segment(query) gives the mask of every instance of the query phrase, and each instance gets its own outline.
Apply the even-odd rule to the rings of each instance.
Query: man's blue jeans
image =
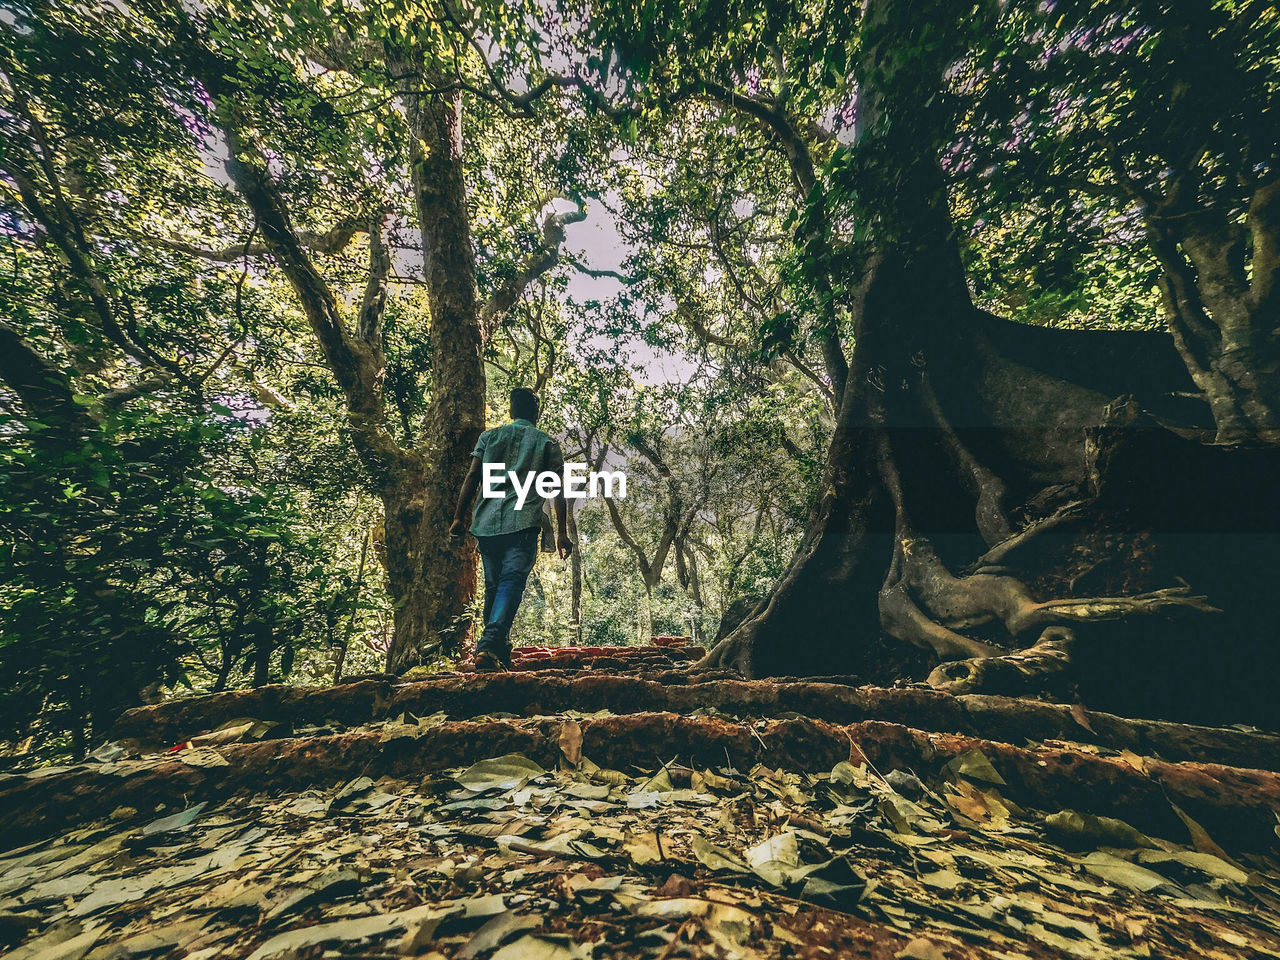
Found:
[[[478,549],[481,556],[485,585],[484,614],[484,628],[476,648],[476,654],[487,652],[504,663],[510,662],[510,630],[520,604],[528,577],[534,565],[538,552],[540,527],[531,528],[507,534],[477,537]]]

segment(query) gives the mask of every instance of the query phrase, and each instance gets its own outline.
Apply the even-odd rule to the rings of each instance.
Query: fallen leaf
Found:
[[[135,755],[136,751],[131,751],[121,744],[114,742],[106,742],[88,754],[85,759],[105,763],[109,763]]]
[[[1249,884],[1251,877],[1249,873],[1236,864],[1209,853],[1181,851],[1143,850],[1138,857],[1139,863],[1157,866],[1162,863],[1176,863],[1196,870],[1212,878],[1216,878],[1239,884]]]
[[[966,780],[960,780],[954,783],[948,783],[943,798],[949,806],[967,818],[979,824],[993,822],[997,824],[1008,819],[1010,811],[1001,801],[994,790],[990,792],[983,791],[974,784]]]
[[[302,888],[286,898],[264,915],[266,920],[272,920],[280,916],[303,909],[318,902],[330,902],[360,888],[360,877],[353,869],[334,868],[322,872],[307,880]]]
[[[1062,846],[1078,849],[1094,849],[1098,847],[1153,848],[1157,845],[1149,838],[1124,821],[1070,810],[1065,810],[1046,817],[1044,822],[1047,834]]]
[[[598,784],[574,782],[565,785],[561,791],[564,795],[575,798],[587,800],[603,800],[609,797],[612,788],[605,784]]]
[[[527,936],[503,946],[489,960],[590,960],[591,953],[567,938],[554,940],[537,936]]]
[[[946,960],[946,956],[942,950],[930,940],[923,938],[914,938],[902,950],[894,954],[895,960]]]
[[[1148,773],[1146,759],[1129,749],[1124,749],[1118,754],[1117,759],[1122,762],[1141,773],[1145,775]]]
[[[600,767],[588,758],[583,757],[579,767],[580,772],[593,779],[612,786],[624,786],[630,782],[630,778],[625,774],[619,771]]]
[[[701,836],[695,836],[691,842],[692,851],[699,861],[710,869],[717,871],[734,871],[744,873],[750,873],[752,869],[746,863],[727,849],[714,845]]]
[[[664,858],[660,839],[656,832],[649,831],[638,834],[624,834],[622,842],[622,848],[625,854],[637,865],[644,865],[662,860]]]
[[[470,960],[482,953],[496,949],[516,934],[540,926],[541,921],[534,917],[518,915],[509,910],[492,917],[477,931],[456,955],[459,960]]]
[[[943,771],[954,777],[962,777],[1002,786],[1007,784],[994,768],[989,760],[983,752],[975,748],[955,757],[944,766]]]
[[[852,865],[847,857],[838,857],[812,872],[805,880],[799,894],[800,899],[837,909],[846,909],[860,902],[873,885]]]
[[[79,960],[86,955],[106,930],[102,926],[67,937],[65,929],[60,926],[51,930],[46,934],[5,954],[5,960]]]
[[[464,917],[468,919],[487,918],[500,914],[506,910],[506,897],[502,894],[491,894],[469,899],[458,904]]]
[[[623,877],[619,876],[602,877],[594,879],[589,879],[584,875],[578,875],[567,879],[566,885],[571,894],[585,901],[597,901],[607,894],[611,894],[619,890],[623,884]]]
[[[153,821],[142,828],[142,835],[147,836],[185,829],[191,825],[208,804],[203,802],[178,813]]]
[[[218,751],[209,746],[198,746],[178,753],[177,759],[188,766],[210,768],[230,766],[230,764]]]
[[[745,860],[757,875],[773,886],[781,888],[798,882],[825,864],[801,865],[798,837],[794,832],[786,832],[770,838],[745,851]]]
[[[1108,883],[1145,893],[1171,885],[1166,878],[1155,872],[1101,851],[1090,854],[1081,861],[1086,870],[1100,877]]]
[[[964,883],[964,878],[952,870],[944,869],[922,874],[919,878],[920,882],[933,888],[945,891],[952,891]]]
[[[471,790],[478,792],[507,791],[523,785],[528,781],[545,773],[544,769],[536,763],[519,754],[510,754],[497,758],[480,761],[455,776],[456,781]]]
[[[1070,705],[1069,710],[1070,714],[1077,723],[1091,734],[1096,734],[1088,718],[1088,714],[1083,705],[1075,703]]]
[[[330,807],[330,801],[304,794],[295,799],[283,808],[283,812],[295,816],[313,819],[319,819],[326,816]]]
[[[720,775],[711,770],[706,770],[699,773],[702,785],[707,788],[725,793],[741,792],[743,786],[732,779]]]
[[[670,792],[675,789],[670,777],[669,773],[665,765],[660,771],[640,786],[638,790],[642,792],[652,792],[661,793]]]
[[[154,927],[132,936],[97,948],[92,953],[93,960],[118,960],[122,958],[159,953],[188,942],[199,933],[205,925],[205,920],[199,919]]]
[[[287,931],[271,938],[251,953],[248,960],[260,960],[283,953],[299,951],[309,946],[332,941],[351,941],[383,936],[400,931],[431,917],[449,915],[454,910],[431,905],[426,905],[407,910],[368,917],[306,926]]]
[[[398,946],[398,952],[403,956],[419,956],[425,946],[433,940],[443,920],[441,916],[428,916],[417,922],[409,925]],[[427,956],[441,956],[438,952]]]
[[[1177,805],[1170,801],[1170,805],[1178,817],[1188,829],[1193,845],[1200,853],[1209,854],[1234,865],[1234,863],[1221,847],[1215,843],[1204,828]]]
[[[354,779],[342,786],[335,794],[332,799],[332,805],[339,808],[348,801],[373,788],[373,780],[365,775]]]
[[[262,721],[250,718],[237,718],[226,722],[211,732],[190,738],[189,743],[196,747],[222,745],[261,739],[279,724],[271,721]]]
[[[566,761],[571,768],[576,769],[580,766],[582,759],[581,751],[583,735],[580,724],[575,720],[570,720],[563,723],[561,727],[559,742],[560,749]]]

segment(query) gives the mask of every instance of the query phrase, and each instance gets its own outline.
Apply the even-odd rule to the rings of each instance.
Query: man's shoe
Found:
[[[476,654],[474,661],[474,667],[477,672],[498,672],[508,669],[498,657],[491,653],[484,651]]]

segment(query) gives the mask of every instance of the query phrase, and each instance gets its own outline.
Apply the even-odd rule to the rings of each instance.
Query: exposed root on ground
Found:
[[[731,718],[810,717],[840,725],[876,720],[933,732],[957,733],[987,740],[1075,741],[1108,750],[1155,755],[1171,761],[1211,761],[1227,765],[1280,771],[1280,734],[1125,718],[1081,707],[987,695],[956,696],[924,687],[888,688],[861,685],[856,678],[756,681],[712,679],[682,671],[621,675],[614,673],[547,669],[495,674],[439,674],[429,680],[408,683],[382,678],[323,688],[275,686],[178,699],[129,711],[119,721],[111,737],[134,752],[159,752],[190,741],[203,731],[234,729],[245,716],[273,725],[272,738],[299,737],[309,731],[325,735],[406,715],[424,717],[440,713],[455,720],[481,719],[497,713],[533,716],[576,710],[587,714],[672,713],[689,716],[700,711]]]
[[[1048,627],[1034,646],[1018,652],[991,657],[981,657],[941,664],[930,674],[928,681],[934,688],[956,694],[965,694],[979,690],[1011,694],[1042,686],[1049,678],[1068,669],[1071,662],[1071,648],[1075,638],[1071,630],[1064,627]]]

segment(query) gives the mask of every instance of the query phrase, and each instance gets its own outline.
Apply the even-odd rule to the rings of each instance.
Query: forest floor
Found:
[[[608,653],[575,651],[532,660],[506,674],[445,673],[409,682],[380,677],[315,690],[278,686],[172,701],[130,712],[93,761],[0,776],[0,922],[0,943],[14,960],[110,960],[137,957],[423,957],[486,960],[806,958],[1280,957],[1280,737],[1258,731],[1127,720],[1074,706],[858,685],[854,679],[755,681],[686,671],[695,649],[657,646]]]

